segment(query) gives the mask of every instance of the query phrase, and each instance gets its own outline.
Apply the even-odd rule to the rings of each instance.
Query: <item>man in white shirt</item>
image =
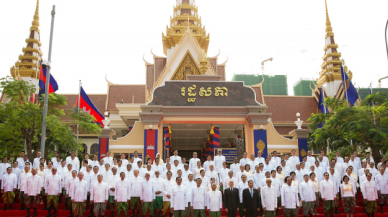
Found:
[[[193,172],[191,173],[194,174],[196,173],[197,163],[197,162],[201,160],[198,158],[197,157],[197,152],[193,152],[193,158],[190,159],[189,164],[189,170]]]
[[[186,162],[186,164],[184,164],[184,169],[182,171],[182,177],[184,177],[184,180],[188,181],[187,180],[189,175],[192,174],[192,171],[189,170],[189,166]]]
[[[125,164],[125,167],[121,159],[120,158],[117,162],[118,164],[117,169],[117,173],[120,174],[121,172],[125,172],[127,170],[126,167],[127,164]]]
[[[60,156],[59,153],[59,151],[54,151],[54,157],[50,160],[53,162],[57,161],[57,157]]]
[[[298,216],[298,211],[300,207],[299,202],[298,193],[298,189],[297,189],[293,186],[291,186],[292,181],[291,177],[286,177],[285,179],[286,185],[283,186],[281,192],[281,200],[282,208],[284,211],[283,213],[285,216],[296,217]]]
[[[21,208],[18,210],[24,210],[24,203],[26,203],[28,199],[28,195],[26,194],[28,189],[27,188],[27,178],[32,175],[29,173],[30,169],[30,164],[28,161],[25,165],[24,169],[24,173],[21,173],[19,179],[18,183],[19,195],[19,200],[21,204]],[[36,169],[35,170],[36,172]]]
[[[278,165],[279,167],[281,164],[281,159],[282,158],[278,157],[278,155],[277,151],[273,151],[273,155],[272,160],[274,162],[274,166],[276,169]]]
[[[164,169],[163,165],[160,165],[160,160],[159,158],[155,158],[155,162],[153,166],[152,165],[152,169],[156,172],[157,171],[159,171],[160,176],[163,172],[164,170]]]
[[[296,156],[296,151],[294,150],[291,151],[292,156],[289,158],[289,160],[291,163],[291,171],[294,171],[296,168],[296,164],[300,163],[299,157]]]
[[[370,173],[366,174],[367,180],[362,183],[361,186],[361,191],[363,196],[365,208],[365,210],[368,216],[372,215],[373,217],[377,210],[378,194],[376,184],[373,180],[372,182],[372,174]]]
[[[224,182],[225,184],[225,188],[226,187],[228,186],[226,184],[230,182],[231,181],[233,182],[233,186],[237,186],[238,185],[238,181],[237,180],[234,176],[233,173],[233,171],[229,171],[228,174],[229,175],[222,180],[222,185],[220,183],[220,187],[221,186],[224,186]],[[223,188],[224,190],[224,187]]]
[[[212,191],[207,192],[206,198],[207,196],[207,201],[206,205],[208,209],[209,216],[213,217],[219,217],[221,216],[222,208],[222,196],[221,191],[217,190],[217,185],[218,184],[214,183],[211,185]]]
[[[62,158],[63,157],[60,156],[56,157],[54,161],[52,161],[54,169],[55,168],[60,168],[61,166]],[[59,174],[59,171],[58,172]]]
[[[120,155],[120,159],[122,163],[122,165],[125,169],[127,165],[128,164],[128,160],[124,158],[127,156],[123,153]]]
[[[188,207],[188,202],[191,200],[188,198],[186,193],[187,189],[186,187],[182,185],[182,179],[179,177],[176,178],[176,183],[177,185],[172,188],[171,203],[171,209],[173,210],[174,216],[175,217],[185,217],[185,211],[186,211]]]
[[[360,158],[358,156],[357,150],[356,152],[355,150],[353,154],[355,158],[356,163],[357,161],[358,167],[361,167],[361,163],[362,163]]]
[[[260,165],[258,164],[263,163],[264,165],[265,161],[265,158],[261,157],[262,153],[260,150],[257,152],[257,157],[255,159],[255,165]]]
[[[325,161],[324,160],[323,156],[319,156],[318,159],[318,160],[320,164],[320,166],[324,168],[324,171],[328,171],[327,170],[329,166],[329,164]]]
[[[222,167],[223,162],[226,162],[226,160],[225,156],[222,155],[222,149],[218,149],[217,152],[218,156],[217,154],[214,158],[215,167],[215,171],[219,172]]]
[[[51,211],[54,207],[54,215],[56,215],[57,210],[59,201],[59,197],[61,194],[61,178],[62,177],[57,174],[57,168],[52,168],[52,175],[51,175],[46,178],[45,179],[44,183],[44,187],[47,198],[48,216],[51,216]]]
[[[350,163],[351,163],[353,167],[353,171],[358,177],[358,172],[360,168],[358,165],[358,164],[355,160],[354,155],[351,155],[349,162]]]
[[[129,179],[133,177],[134,175],[133,176],[132,166],[131,164],[127,164],[126,168],[127,168],[125,172],[125,179],[129,181]]]
[[[210,155],[207,156],[207,162],[206,160],[203,164],[203,167],[205,171],[205,172],[209,171],[209,167],[211,164],[214,165],[214,161],[212,161],[212,159]]]
[[[103,175],[99,174],[97,178],[97,182],[96,182],[91,186],[90,195],[91,193],[90,200],[91,205],[93,202],[94,206],[93,211],[94,216],[105,216],[106,206],[108,202],[108,198],[109,184],[105,182],[103,182]]]
[[[338,151],[336,151],[336,156],[337,162],[341,164],[344,163],[344,159],[340,156],[340,152]]]
[[[112,169],[112,174],[109,178],[108,183],[110,190],[109,188],[108,205],[109,209],[111,212],[111,213],[110,217],[112,217],[114,216],[115,198],[115,190],[116,192],[115,185],[116,181],[120,180],[120,177],[118,173],[117,174],[117,169],[118,168],[114,167]]]
[[[329,179],[329,174],[330,173],[326,172],[324,174],[324,179],[320,184],[320,190],[321,196],[323,203],[324,212],[326,216],[330,216],[328,215],[334,216],[335,212],[335,206],[334,202],[336,199],[336,188],[337,188],[334,182],[330,180]]]
[[[307,161],[311,164],[309,165],[314,165],[316,160],[314,156],[313,157],[311,151],[308,151],[307,154]]]
[[[131,160],[131,163],[137,165],[138,160],[139,161],[143,161],[141,160],[143,159],[138,156],[138,152],[136,151],[134,152],[133,163]],[[134,165],[131,166],[134,167]]]
[[[180,170],[184,169],[179,166],[179,161],[178,160],[174,160],[173,163],[175,163],[171,166],[171,170],[175,173],[177,173],[177,172],[180,168]]]
[[[9,204],[9,210],[12,210],[12,205],[14,201],[15,197],[15,191],[17,187],[17,178],[15,174],[12,174],[12,169],[11,167],[7,167],[6,170],[6,174],[3,175],[1,185],[1,190],[4,206],[3,210],[6,210],[7,208],[7,204]]]
[[[72,217],[72,197],[71,199],[72,194],[70,193],[71,191],[71,187],[73,184],[77,179],[77,171],[73,169],[71,173],[72,177],[67,177],[66,180],[66,185],[65,187],[67,195],[66,193],[66,195],[67,201],[65,205],[67,206],[70,213],[70,217]]]
[[[250,162],[249,160],[248,164],[250,168],[250,171],[253,173],[255,171],[255,167],[257,164],[256,165],[257,161],[255,160],[255,156],[253,153],[250,157]]]
[[[311,166],[310,162],[307,161],[307,156],[304,156],[303,159],[303,161],[302,161],[304,165],[304,168],[301,169],[307,170],[304,172],[309,172],[310,166]]]
[[[106,157],[103,158],[104,162],[104,165],[108,163],[109,164],[112,166],[113,164],[113,158],[111,156],[111,151],[107,151],[106,153]]]
[[[368,159],[370,159],[370,162],[374,162],[373,156],[372,158],[369,151],[368,153],[367,151],[366,156],[367,157],[362,160],[363,162],[367,160]]]
[[[304,217],[307,217],[307,213],[311,217],[313,216],[313,207],[317,199],[315,194],[315,190],[313,185],[310,181],[309,183],[309,177],[306,173],[303,177],[304,181],[305,182],[301,182],[299,186],[299,190],[300,198],[302,202],[303,214]]]
[[[141,194],[140,196],[142,208],[142,216],[144,217],[147,213],[148,212],[150,216],[154,215],[153,203],[155,202],[155,190],[153,181],[150,180],[150,174],[151,173],[147,172],[145,174],[145,180],[143,180],[141,184],[142,186]]]
[[[240,163],[239,165],[237,157],[235,157],[233,162],[234,163],[230,165],[230,170],[233,171],[234,177],[236,178],[237,171],[238,173],[240,170]],[[236,184],[235,182],[235,186],[237,186]]]
[[[22,171],[21,170],[20,168],[19,170],[18,163],[19,162],[15,161],[13,162],[12,173],[15,174],[17,177],[17,183],[19,180],[19,178]]]
[[[385,170],[384,167],[380,167],[380,174],[376,175],[375,180],[377,192],[379,196],[379,202],[381,210],[381,213],[383,213],[383,208],[384,204],[388,206],[388,175],[385,174]]]
[[[270,159],[268,158],[266,158],[265,161],[264,168],[263,166],[263,171],[269,171],[270,172],[275,169],[270,163]]]
[[[241,177],[241,183],[240,181],[238,185],[239,195],[239,212],[240,216],[245,216],[244,206],[243,201],[243,190],[249,187],[248,185],[247,178],[247,177],[244,173]]]
[[[41,152],[39,150],[36,154],[36,158],[34,158],[33,163],[32,169],[33,168],[35,168],[39,170],[40,160],[41,156]]]
[[[191,200],[190,198],[192,213],[192,217],[206,217],[205,208],[206,210],[206,192],[205,188],[201,186],[202,182],[202,180],[201,178],[197,178],[196,183],[196,187],[193,187],[191,190]]]
[[[255,169],[256,171],[252,176],[253,181],[254,185],[254,188],[258,190],[259,192],[261,191],[261,187],[265,187],[261,185],[261,180],[265,178],[265,177],[262,172],[261,174],[260,167],[260,165],[256,165]]]
[[[92,167],[97,166],[99,166],[98,156],[96,154],[95,156],[94,154],[93,159],[90,163],[91,166],[92,164]]]
[[[173,210],[171,206],[172,196],[172,189],[175,185],[176,181],[175,183],[172,179],[172,172],[170,171],[168,171],[166,175],[166,179],[163,183],[163,201],[162,216],[166,216],[167,211],[169,210],[170,213],[173,213]]]
[[[77,171],[78,172],[80,168],[80,162],[78,158],[77,156],[76,158],[75,152],[76,151],[72,150],[70,151],[71,155],[66,158],[66,165],[71,164],[72,164],[72,169]]]
[[[176,160],[178,160],[179,165],[181,162],[181,158],[182,157],[178,156],[178,151],[176,148],[173,153],[173,156],[170,156],[170,161],[173,162]]]
[[[37,174],[37,169],[33,168],[30,175],[27,176],[25,185],[24,190],[24,195],[27,197],[25,201],[26,201],[27,214],[26,217],[30,217],[31,202],[34,210],[33,216],[36,216],[37,206],[40,193],[43,186],[43,182],[40,180],[43,179],[39,176],[35,174]]]
[[[137,216],[139,216],[139,214],[141,211],[141,198],[142,184],[143,178],[139,176],[139,172],[138,169],[135,169],[133,173],[134,173],[134,177],[130,178],[129,183],[130,181],[130,208],[132,211],[132,215],[135,216],[135,208],[137,211]]]
[[[282,172],[286,178],[286,176],[290,176],[291,168],[286,165],[286,161],[284,160],[281,161]]]
[[[267,217],[275,217],[276,215],[275,209],[276,211],[278,206],[277,203],[277,193],[275,187],[271,186],[272,182],[272,180],[271,179],[267,179],[266,182],[267,185],[261,188],[261,196],[262,210],[263,208],[262,213]]]
[[[98,182],[98,175],[100,175],[99,171],[99,167],[98,166],[94,166],[93,169],[93,171],[89,177],[88,189],[89,193],[88,192],[89,196],[89,203],[90,203],[89,207],[90,211],[90,215],[87,217],[92,217],[93,215],[93,207],[94,209],[93,203],[90,202],[92,202],[90,198],[90,192],[92,189],[93,184],[96,182]]]
[[[239,184],[242,180],[242,175],[248,175],[246,173],[243,165],[240,165],[240,170],[241,171],[237,172],[236,177]]]
[[[24,163],[25,163],[24,161],[25,151],[21,151],[20,156],[20,157],[15,160],[18,162],[18,167],[20,170],[24,170],[23,169],[25,165]]]
[[[80,216],[84,216],[84,214],[86,210],[86,205],[88,189],[87,181],[84,180],[84,174],[85,173],[81,172],[78,175],[78,179],[75,180],[70,187],[69,194],[71,198],[72,206],[71,208],[73,216],[77,217]]]
[[[224,185],[223,184],[224,179],[229,176],[228,175],[229,171],[231,170],[226,167],[227,166],[226,162],[223,162],[222,167],[219,171],[220,182],[220,186]],[[226,184],[225,185],[226,187]]]
[[[215,178],[215,181],[218,186],[219,184],[219,177],[218,172],[214,170],[214,165],[211,164],[209,167],[209,172],[208,170],[205,174],[209,179],[214,178]]]
[[[191,202],[192,194],[192,187],[193,189],[196,185],[196,184],[193,180],[193,174],[189,174],[188,176],[188,180],[183,183],[183,184],[186,188],[186,192],[188,200],[188,209],[185,216],[186,217],[192,216]]]
[[[80,170],[80,172],[81,172],[85,173],[88,165],[88,161],[87,160],[83,160],[82,162],[82,166]]]
[[[244,152],[243,157],[244,158],[240,159],[240,165],[243,165],[244,166],[249,163],[250,159],[248,159],[248,153],[246,152]]]
[[[164,179],[162,178],[160,178],[160,173],[157,169],[155,172],[155,176],[152,180],[154,185],[155,195],[155,202],[153,203],[154,215],[155,217],[156,215],[156,210],[160,211],[159,212],[159,217],[162,217],[162,213],[163,197],[163,185]],[[156,161],[155,162],[156,164]]]
[[[114,199],[115,197],[116,212],[118,217],[121,217],[122,212],[123,213],[125,217],[127,217],[128,205],[128,204],[130,200],[130,185],[129,181],[125,178],[125,173],[121,171],[120,176],[120,180],[116,181],[115,184],[115,194]]]
[[[106,162],[104,170],[98,170],[101,172],[99,173],[103,175],[103,181],[107,183],[112,175],[113,175],[112,171],[110,171],[110,165],[111,164],[107,163]]]

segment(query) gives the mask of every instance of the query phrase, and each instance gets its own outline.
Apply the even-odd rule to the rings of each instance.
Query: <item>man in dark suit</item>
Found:
[[[236,217],[236,213],[238,212],[239,208],[238,209],[239,199],[239,193],[238,189],[234,187],[234,182],[235,181],[231,180],[228,182],[228,186],[230,187],[224,189],[224,207],[227,213],[228,217]]]
[[[256,189],[254,189],[254,184],[252,180],[251,179],[248,183],[249,188],[243,190],[243,203],[244,205],[245,217],[257,217],[260,210],[259,205],[260,205],[259,194],[258,190]]]

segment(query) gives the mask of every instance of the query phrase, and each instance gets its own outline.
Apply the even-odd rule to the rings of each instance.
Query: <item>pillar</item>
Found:
[[[293,139],[298,141],[298,152],[300,160],[300,162],[302,161],[304,156],[307,156],[308,148],[307,141],[309,134],[312,131],[309,129],[295,129],[289,133],[292,137],[293,135]]]
[[[250,111],[246,117],[247,124],[250,128],[251,135],[250,133],[245,136],[250,136],[250,140],[246,139],[246,147],[248,154],[248,158],[253,153],[257,158],[257,152],[260,150],[262,153],[262,157],[266,158],[268,154],[267,133],[267,124],[270,117],[271,119],[272,113],[266,113],[267,106],[247,106]]]
[[[109,149],[109,141],[111,137],[111,136],[115,134],[114,130],[107,128],[103,128],[101,133],[99,137],[99,156],[98,154],[99,159],[104,159],[102,158],[106,157],[106,154]]]

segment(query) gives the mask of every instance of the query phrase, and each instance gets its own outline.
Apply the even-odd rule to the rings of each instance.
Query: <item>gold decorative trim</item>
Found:
[[[186,75],[201,75],[201,73],[199,69],[200,68],[191,54],[189,50],[188,49],[186,53],[180,62],[174,73],[171,77],[170,80],[186,80]]]

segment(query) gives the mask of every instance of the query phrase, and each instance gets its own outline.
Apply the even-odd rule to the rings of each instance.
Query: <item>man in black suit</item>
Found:
[[[249,188],[243,190],[243,203],[244,205],[245,217],[257,217],[260,210],[259,205],[260,205],[259,194],[258,190],[254,188],[254,184],[252,180],[251,179],[248,183]]]
[[[227,213],[228,217],[236,217],[236,214],[239,210],[238,206],[239,202],[239,190],[236,188],[234,188],[234,182],[235,181],[231,180],[228,182],[229,188],[225,188],[224,197],[224,207]]]

